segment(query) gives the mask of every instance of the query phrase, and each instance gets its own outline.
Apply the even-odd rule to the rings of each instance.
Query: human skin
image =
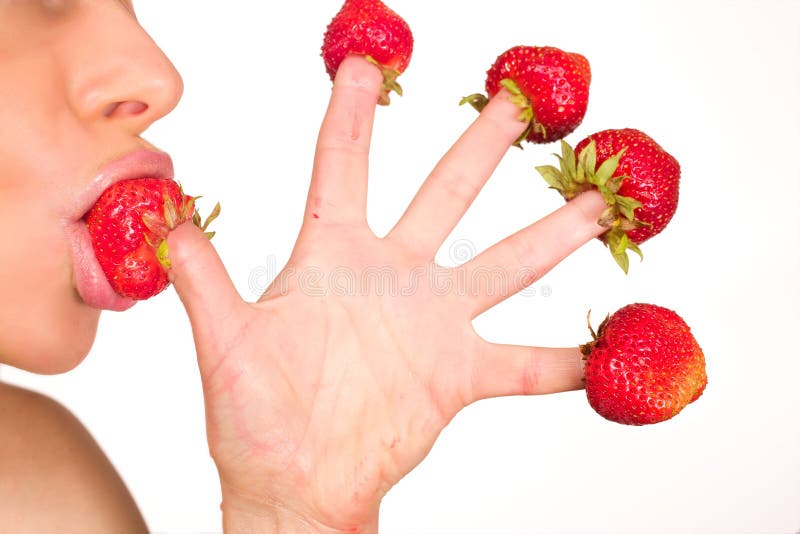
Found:
[[[0,516],[3,532],[25,533],[104,534],[111,532],[122,534],[147,532],[147,527],[133,499],[112,465],[79,420],[64,407],[43,395],[6,384],[0,383]]]
[[[383,239],[374,235],[366,224],[367,169],[371,131],[381,83],[380,71],[360,57],[348,57],[340,66],[318,141],[304,223],[287,266],[257,303],[242,301],[213,248],[198,229],[185,223],[168,236],[174,285],[191,319],[205,396],[208,441],[222,484],[224,525],[230,532],[377,532],[380,502],[385,493],[426,456],[440,432],[464,406],[487,397],[552,393],[582,388],[581,356],[577,348],[556,349],[491,344],[476,335],[471,319],[542,277],[564,257],[605,230],[595,223],[605,206],[600,195],[590,191],[455,269],[438,268],[439,284],[423,281],[407,291],[378,291],[360,275],[376,266],[391,270],[400,282],[414,279],[414,271],[436,269],[433,256],[525,126],[517,120],[518,109],[500,92],[437,165],[395,228]],[[457,280],[485,280],[471,275],[484,269],[503,274],[508,286],[503,291],[489,291],[484,283],[458,285]],[[354,273],[352,288],[335,283],[341,272]],[[454,282],[450,291],[442,280]]]
[[[212,246],[194,226],[182,226],[169,236],[174,282],[192,322],[205,398],[209,447],[220,473],[225,527],[231,532],[376,531],[381,497],[425,457],[441,430],[461,408],[480,399],[502,395],[550,393],[580,388],[582,375],[577,348],[553,349],[496,345],[479,338],[470,324],[474,317],[538,279],[572,251],[603,231],[595,222],[605,206],[598,194],[586,194],[458,268],[438,271],[447,280],[487,267],[504,272],[509,285],[502,293],[491,293],[480,284],[463,291],[440,291],[423,283],[407,294],[385,294],[363,285],[343,294],[326,285],[328,272],[345,267],[356,274],[375,266],[391,268],[404,281],[420,269],[434,269],[434,254],[524,126],[515,119],[519,111],[498,94],[432,173],[396,228],[383,239],[372,234],[365,221],[368,148],[381,77],[377,69],[360,58],[348,58],[339,69],[327,114],[320,133],[304,225],[287,268],[259,302],[247,303],[239,297]],[[0,95],[6,104],[0,130],[0,226],[8,230],[0,245],[0,290],[5,299],[0,314],[0,361],[40,373],[58,373],[72,368],[84,358],[94,338],[99,311],[86,305],[76,291],[69,242],[70,227],[76,223],[75,202],[104,164],[147,144],[139,134],[175,106],[183,89],[177,72],[136,23],[130,5],[116,0],[10,1],[0,4],[0,35]],[[294,274],[313,271],[323,275],[314,288]]]
[[[60,373],[75,367],[87,354],[94,339],[100,312],[83,302],[75,288],[70,235],[82,214],[75,211],[79,200],[104,165],[136,149],[150,146],[139,135],[152,123],[173,109],[182,94],[182,81],[174,67],[137,23],[130,3],[114,0],[5,0],[0,3],[0,99],[3,103],[0,124],[0,227],[4,232],[0,245],[0,295],[4,296],[0,312],[0,362],[38,373]]]
[[[76,292],[71,237],[81,216],[78,205],[104,165],[149,144],[139,136],[153,122],[173,109],[182,94],[182,80],[171,64],[138,24],[129,3],[113,0],[0,0],[0,207],[0,362],[38,373],[55,374],[74,368],[87,355],[94,339],[100,311],[87,305]],[[0,383],[0,525],[15,532],[146,532],[146,526],[122,480],[81,423],[61,405],[43,396]]]

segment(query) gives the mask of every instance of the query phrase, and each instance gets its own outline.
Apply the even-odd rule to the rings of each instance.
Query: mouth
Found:
[[[103,167],[84,191],[79,196],[68,229],[68,236],[71,246],[74,281],[75,287],[81,299],[88,305],[94,308],[113,311],[123,311],[132,307],[136,301],[119,295],[112,289],[95,255],[90,236],[83,217],[95,204],[105,190],[116,183],[124,180],[142,178],[155,178],[169,180],[174,178],[172,161],[168,154],[148,149],[140,149],[129,153]]]

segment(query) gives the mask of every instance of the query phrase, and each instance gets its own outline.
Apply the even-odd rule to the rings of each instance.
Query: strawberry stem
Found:
[[[588,327],[592,336],[593,340],[595,340],[596,341],[598,336],[592,326],[591,321],[591,309],[589,309],[587,313],[587,319]]]
[[[591,308],[587,314],[587,321],[589,330],[592,336],[592,340],[579,346],[579,349],[585,361],[596,345],[600,336],[602,336],[604,330],[610,318],[608,314],[598,327],[597,331],[596,333],[591,324]]]
[[[207,230],[209,226],[220,214],[221,210],[221,206],[218,201],[204,223],[198,211],[195,211],[192,217],[192,221],[194,225],[201,229],[209,240],[215,236],[216,232],[208,232]]]

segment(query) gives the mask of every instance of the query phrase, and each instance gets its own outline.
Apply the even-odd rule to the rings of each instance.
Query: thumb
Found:
[[[236,315],[235,310],[245,304],[236,290],[217,252],[202,230],[188,220],[169,233],[167,240],[171,265],[169,276],[189,316],[196,338],[199,333],[208,331],[222,318]]]
[[[482,399],[502,396],[547,394],[581,389],[585,387],[582,355],[577,347],[567,348],[546,348],[486,343],[474,359],[474,369],[470,375],[474,377],[471,402]]]

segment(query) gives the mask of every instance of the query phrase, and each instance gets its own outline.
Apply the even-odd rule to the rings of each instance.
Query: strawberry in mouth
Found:
[[[183,223],[190,220],[204,231],[219,214],[219,203],[204,223],[193,206],[196,199],[184,193],[177,182],[167,179],[146,177],[122,180],[108,187],[84,217],[95,255],[111,287],[118,295],[138,301],[148,299],[163,291],[169,284],[168,272],[171,267],[166,239],[168,233]],[[214,233],[206,232],[207,237],[212,238]]]

